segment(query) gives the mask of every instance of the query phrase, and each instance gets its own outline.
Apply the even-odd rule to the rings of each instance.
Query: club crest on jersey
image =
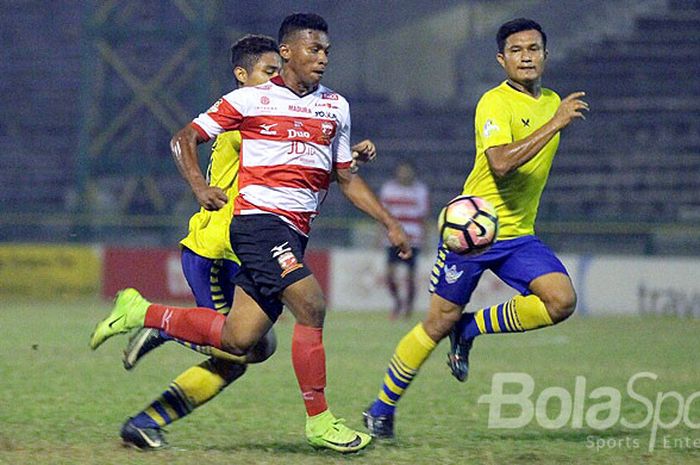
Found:
[[[445,279],[448,284],[453,284],[459,280],[463,273],[463,271],[457,271],[456,269],[456,265],[450,265],[452,266],[446,268],[445,273]]]
[[[273,258],[276,258],[282,270],[281,277],[283,278],[288,274],[298,269],[303,268],[303,264],[299,263],[287,241],[272,248],[271,253]]]
[[[213,113],[217,112],[219,107],[223,101],[222,97],[221,99],[218,99],[207,111],[207,113]]]
[[[333,134],[334,129],[334,125],[332,123],[328,122],[322,122],[321,125],[321,130],[324,136],[329,137]]]
[[[277,135],[277,131],[272,129],[273,127],[277,126],[278,123],[274,123],[270,124],[260,124],[260,134],[269,135]]]
[[[488,119],[485,123],[483,129],[483,137],[488,138],[494,131],[498,131],[500,128],[490,119]]]

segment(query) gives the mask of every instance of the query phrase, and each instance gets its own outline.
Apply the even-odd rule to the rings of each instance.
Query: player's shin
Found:
[[[424,329],[423,324],[419,323],[400,341],[391,360],[381,389],[376,400],[370,409],[370,414],[377,416],[393,415],[397,403],[417,373],[419,369],[438,344],[430,338]]]
[[[473,314],[464,314],[460,323],[462,339],[472,339],[481,334],[523,332],[554,324],[544,304],[540,298],[534,295],[517,295],[510,300],[501,304],[479,310]]]
[[[325,352],[322,339],[322,328],[317,328],[295,324],[292,339],[292,361],[294,369],[306,408],[307,414],[310,417],[317,415],[328,409],[325,396],[326,378]]]
[[[162,330],[174,338],[199,345],[211,346],[222,350],[221,338],[222,331],[226,316],[206,308],[188,308],[174,307],[152,303],[148,308],[143,326]]]
[[[221,390],[244,374],[246,370],[246,365],[236,365],[219,362],[210,359],[196,366],[190,368],[178,376],[163,393],[146,408],[131,419],[132,423],[139,428],[160,428],[182,418],[217,395]]]

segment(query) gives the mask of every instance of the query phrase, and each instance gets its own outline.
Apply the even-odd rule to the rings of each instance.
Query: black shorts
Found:
[[[246,291],[260,306],[274,323],[282,311],[281,292],[290,285],[310,275],[312,271],[302,262],[308,238],[297,232],[277,216],[271,214],[235,215],[229,228],[232,248],[242,263],[240,270],[234,279],[234,284]]]
[[[401,259],[398,254],[400,250],[398,247],[392,246],[386,247],[387,255],[387,262],[390,264],[402,263],[407,265],[410,269],[414,269],[416,260],[420,250],[418,247],[411,247],[412,253],[413,251],[411,259],[405,260]]]

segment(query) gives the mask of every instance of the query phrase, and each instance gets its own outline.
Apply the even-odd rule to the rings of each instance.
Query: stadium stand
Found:
[[[568,129],[541,207],[540,218],[546,222],[594,220],[605,222],[699,222],[700,210],[700,82],[687,78],[700,72],[700,0],[669,0],[663,8],[638,16],[630,33],[612,35],[597,43],[567,49],[567,55],[551,63],[546,83],[561,94],[584,88],[594,111],[585,123]],[[184,186],[170,160],[166,145],[169,132],[163,124],[148,122],[153,138],[143,140],[142,154],[119,155],[131,136],[122,131],[112,147],[99,155],[99,165],[75,156],[87,125],[97,116],[108,120],[118,114],[114,108],[98,116],[88,112],[86,86],[95,86],[94,73],[115,73],[108,68],[85,69],[84,15],[62,7],[62,2],[23,1],[21,9],[5,9],[0,15],[0,33],[4,41],[14,46],[0,49],[1,99],[0,148],[2,152],[0,176],[0,202],[5,219],[0,225],[0,235],[6,240],[66,240],[49,227],[33,228],[30,224],[42,215],[62,214],[77,209],[103,213],[113,204],[112,216],[121,214],[180,215],[195,208],[193,202],[182,194]],[[433,109],[417,103],[398,108],[382,95],[351,95],[354,138],[373,137],[381,150],[380,159],[363,174],[377,188],[399,158],[411,159],[432,189],[434,210],[458,192],[473,158],[472,109],[459,104]],[[153,42],[128,46],[125,51],[154,57],[182,42],[182,38],[159,36],[157,28],[164,24],[187,31],[188,24],[179,12],[158,11],[146,8],[138,19],[153,30]],[[168,82],[185,115],[202,108],[199,101],[227,86],[222,78],[198,95],[189,95],[175,79]],[[107,75],[99,106],[121,106],[134,93],[119,78]],[[361,217],[334,191],[326,202],[320,224]],[[86,172],[97,185],[97,204],[87,208],[74,198],[76,181]],[[258,18],[250,18],[241,28],[271,28],[277,17],[276,10],[260,9]],[[119,228],[95,228],[82,240],[124,240]],[[138,67],[138,60],[127,64],[141,77],[156,74],[159,68],[146,61]],[[128,41],[128,35],[116,33],[119,27],[128,25],[116,18],[104,36],[116,41]],[[148,186],[145,202],[133,202],[128,185]],[[326,235],[330,244],[348,242],[348,232],[335,231]],[[215,37],[214,42],[224,49],[235,31]],[[171,234],[157,235],[148,241],[172,240],[183,231],[179,230]],[[225,75],[224,63],[211,66],[213,75]],[[47,9],[56,21],[45,24]],[[30,219],[6,214],[36,215]],[[174,220],[158,224],[172,227]]]
[[[700,70],[700,2],[689,0],[670,1],[668,10],[639,18],[631,36],[609,38],[594,46],[572,51],[569,56],[550,66],[545,83],[563,96],[578,89],[586,90],[593,109],[587,121],[567,130],[540,211],[540,218],[546,221],[579,220],[624,221],[680,221],[694,217],[700,206],[696,193],[700,190],[700,84],[684,77],[696,75]],[[399,157],[411,157],[435,191],[436,208],[459,191],[473,156],[472,126],[464,127],[472,118],[461,109],[414,110],[391,116],[388,110],[378,117],[362,113],[363,105],[355,105],[354,131],[382,139],[383,158],[378,165],[383,173],[366,173],[371,181],[385,176],[393,160]]]

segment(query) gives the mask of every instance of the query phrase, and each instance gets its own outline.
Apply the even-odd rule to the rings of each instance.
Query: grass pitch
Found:
[[[278,323],[279,352],[262,365],[250,367],[248,373],[208,404],[168,428],[171,450],[147,454],[122,447],[118,435],[121,423],[153,399],[180,372],[202,358],[171,342],[146,358],[131,373],[123,370],[119,356],[127,337],[115,337],[94,353],[87,348],[91,328],[109,310],[109,304],[95,300],[36,303],[3,299],[0,303],[0,464],[202,464],[440,464],[619,464],[700,464],[700,395],[691,397],[700,387],[700,321],[665,318],[574,318],[558,327],[517,335],[483,337],[475,343],[470,381],[463,385],[452,379],[445,364],[446,341],[438,347],[402,400],[396,422],[397,440],[392,443],[376,442],[358,455],[346,456],[310,448],[303,437],[304,409],[289,360],[291,316]],[[328,371],[327,397],[335,415],[347,418],[348,425],[361,429],[361,411],[376,395],[388,360],[398,340],[415,322],[389,322],[384,314],[330,312],[325,337]],[[536,417],[526,425],[513,429],[488,428],[489,406],[477,399],[491,392],[494,373],[521,372],[534,379],[533,404],[547,393],[560,395],[546,403],[548,418],[556,420],[567,412],[559,399],[568,392],[584,420],[581,428],[569,420],[563,426],[549,427]],[[602,431],[586,426],[586,415],[596,420],[595,406],[611,399],[594,396],[612,389],[621,393],[622,414],[631,422],[643,423],[649,413],[668,426],[680,417],[676,426],[658,429],[650,452],[651,424],[638,428],[624,427],[619,420]],[[638,399],[628,396],[627,383],[634,374],[650,371],[658,377],[639,379],[633,387]],[[519,408],[506,407],[503,415],[518,416]],[[506,391],[513,394],[520,389],[511,385]],[[663,408],[654,409],[660,395]]]

